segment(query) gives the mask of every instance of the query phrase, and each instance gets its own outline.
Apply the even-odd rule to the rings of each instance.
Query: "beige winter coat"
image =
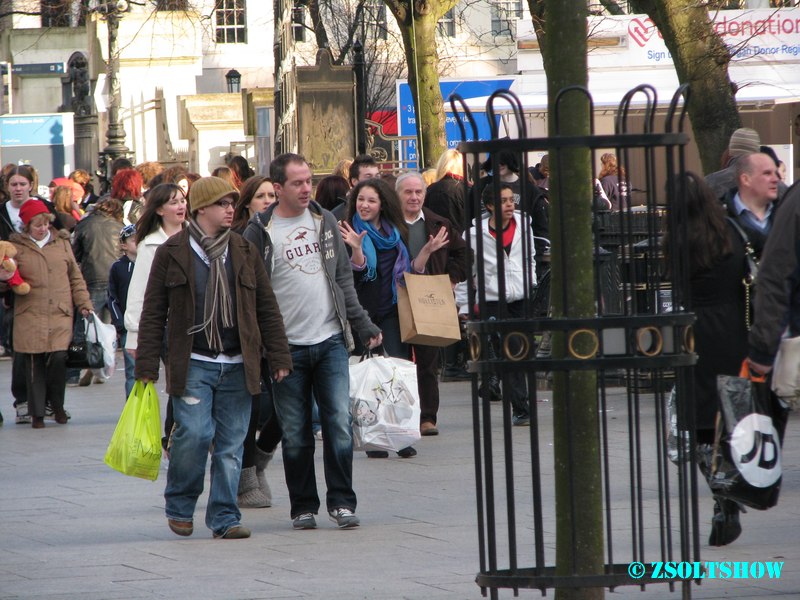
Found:
[[[50,229],[50,241],[42,249],[26,234],[13,234],[10,238],[18,250],[16,258],[20,275],[32,287],[29,295],[16,295],[14,301],[13,345],[15,352],[36,354],[66,350],[72,338],[74,309],[92,309],[89,293],[71,248],[68,232]]]

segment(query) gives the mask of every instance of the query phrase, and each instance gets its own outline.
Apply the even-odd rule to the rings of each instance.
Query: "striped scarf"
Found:
[[[209,349],[218,352],[223,352],[222,333],[220,327],[220,315],[222,328],[233,328],[233,312],[232,301],[225,268],[225,254],[227,250],[231,231],[227,229],[216,237],[207,236],[191,217],[188,221],[189,234],[200,245],[207,257],[210,269],[205,292],[203,322],[190,328],[187,332],[189,336],[204,330]]]

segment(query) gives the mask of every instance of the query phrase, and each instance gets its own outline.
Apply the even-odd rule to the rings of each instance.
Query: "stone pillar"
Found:
[[[333,65],[329,48],[318,51],[316,66],[297,67],[296,72],[297,98],[298,150],[308,161],[315,173],[331,173],[340,160],[353,157],[356,152],[356,125],[355,79],[352,67]]]
[[[96,115],[81,116],[75,115],[74,120],[75,162],[75,168],[85,170],[93,175],[96,168],[97,158],[97,151],[99,146],[98,119]]]

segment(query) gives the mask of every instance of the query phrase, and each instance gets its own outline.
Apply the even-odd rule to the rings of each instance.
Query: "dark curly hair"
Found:
[[[376,178],[360,182],[353,189],[351,193],[347,208],[347,220],[352,223],[353,216],[356,212],[356,203],[358,196],[362,189],[366,188],[370,188],[376,191],[380,199],[381,204],[380,209],[381,218],[384,218],[398,229],[404,242],[408,241],[408,228],[403,216],[402,210],[399,199],[394,189],[389,185],[380,179]]]

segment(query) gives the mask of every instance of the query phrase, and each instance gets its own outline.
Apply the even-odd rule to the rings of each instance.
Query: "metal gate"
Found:
[[[530,262],[522,268],[523,298],[508,302],[505,260],[491,260],[504,251],[499,233],[488,247],[481,232],[482,207],[479,193],[467,193],[466,238],[475,256],[472,284],[468,286],[468,304],[477,311],[467,325],[472,380],[475,467],[480,568],[476,580],[483,593],[497,599],[500,588],[546,590],[552,588],[639,586],[664,583],[690,597],[691,577],[677,581],[650,579],[652,561],[699,561],[696,473],[690,460],[675,466],[667,459],[667,396],[673,386],[681,407],[692,407],[691,367],[695,362],[689,301],[682,210],[677,203],[677,176],[684,172],[684,148],[689,139],[683,131],[689,87],[681,87],[659,115],[655,90],[645,85],[632,89],[620,103],[615,135],[591,135],[527,139],[521,104],[513,93],[499,90],[486,102],[490,122],[496,124],[495,104],[511,103],[520,138],[499,140],[496,126],[489,141],[461,142],[460,149],[473,182],[479,182],[481,164],[487,152],[494,173],[498,174],[500,152],[512,152],[520,163],[520,213],[530,214],[527,171],[527,153],[582,146],[591,150],[614,149],[623,170],[635,157],[645,170],[622,177],[629,187],[635,178],[641,206],[627,206],[617,212],[601,213],[587,197],[586,210],[594,210],[594,264],[593,289],[596,314],[590,318],[554,318],[549,307],[549,273],[541,268],[537,286]],[[555,567],[553,465],[545,460],[549,435],[546,413],[540,407],[536,378],[549,372],[596,371],[598,384],[595,399],[599,412],[600,457],[573,456],[574,433],[570,434],[568,461],[598,460],[602,476],[604,569],[592,575]],[[478,139],[474,118],[462,99],[456,96],[449,100],[465,141],[467,126]],[[530,414],[530,428],[514,426],[512,390],[523,389]],[[545,344],[550,332],[564,332],[566,356],[551,356]],[[664,264],[660,240],[667,226],[679,252],[671,253],[669,266]],[[583,94],[593,115],[592,98],[584,88],[569,88],[559,94],[554,113],[557,124],[560,104],[568,94]],[[636,117],[644,116],[642,131],[629,132],[634,99],[645,100]],[[531,241],[531,220],[520,219],[524,261]],[[502,402],[495,405],[491,400],[492,377],[501,381]],[[573,518],[582,509],[581,499],[572,494],[569,510]],[[620,424],[609,411],[612,398],[626,418]],[[569,248],[569,239],[554,239],[553,247]],[[691,431],[690,416],[681,416],[681,426]],[[499,198],[498,177],[492,178],[493,193]],[[570,171],[561,164],[554,172],[562,177]],[[628,570],[633,563],[643,563],[645,571]],[[657,114],[665,130],[656,133]],[[563,203],[550,206],[550,211],[564,210]],[[579,533],[571,543],[580,544]],[[623,383],[616,391],[610,385]]]

